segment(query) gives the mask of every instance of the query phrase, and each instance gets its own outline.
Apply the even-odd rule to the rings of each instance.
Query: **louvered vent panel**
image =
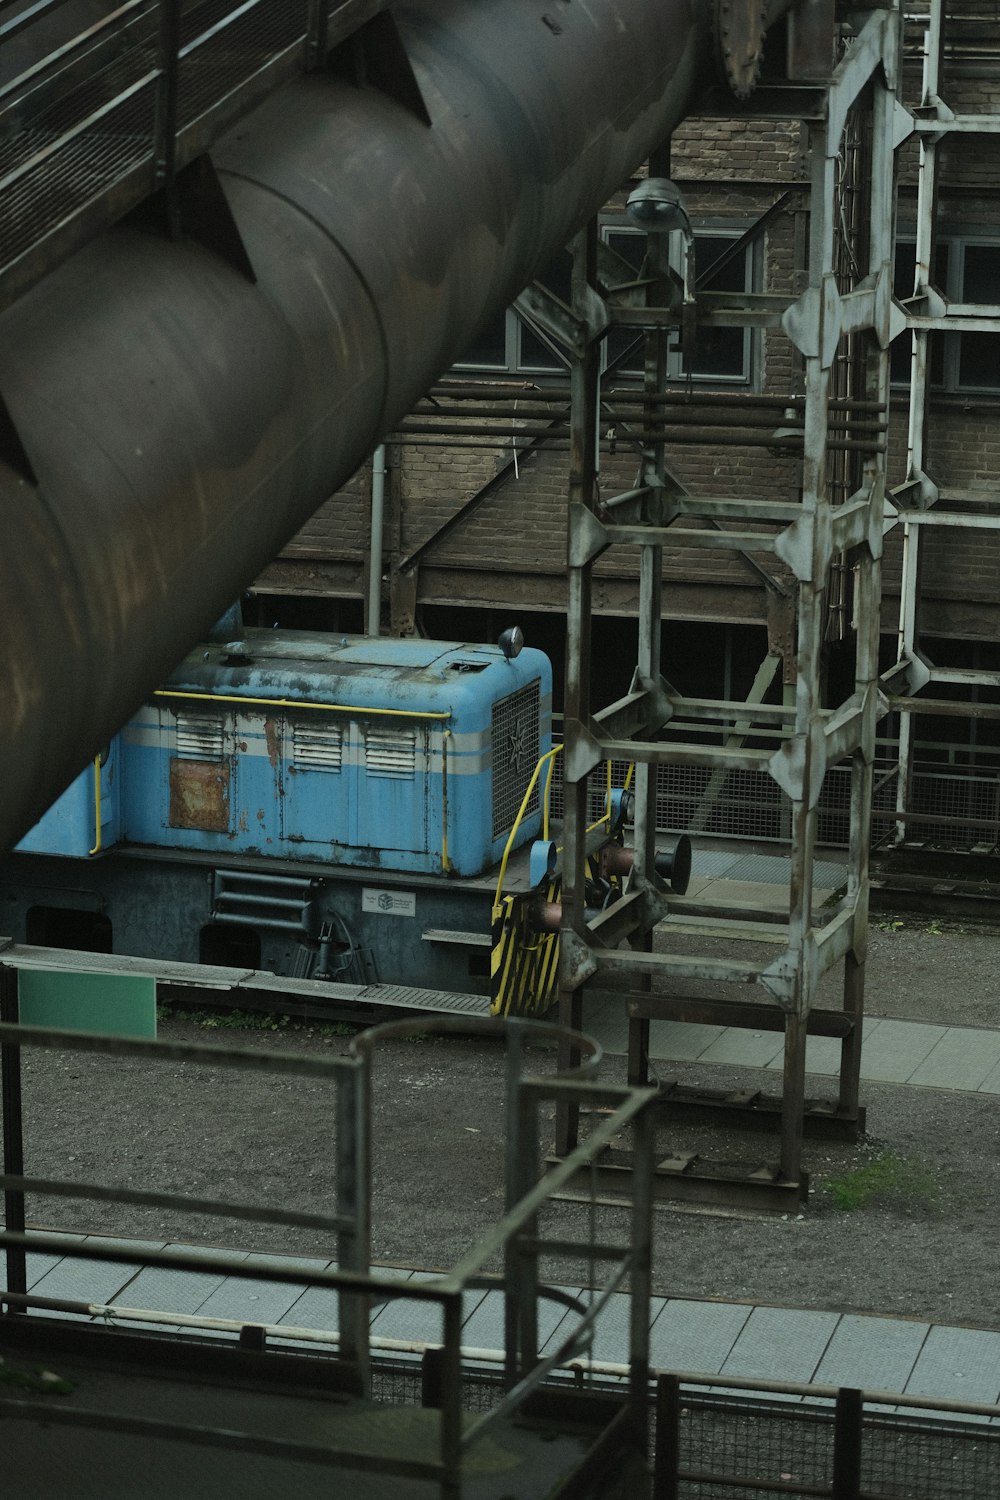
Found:
[[[365,732],[365,751],[366,767],[369,774],[375,776],[411,778],[416,774],[416,733],[414,729],[405,730],[372,728]]]
[[[224,726],[222,716],[217,714],[178,712],[176,724],[176,751],[178,758],[208,761],[222,761],[224,754]]]
[[[293,759],[295,764],[312,769],[339,771],[342,765],[343,741],[342,725],[333,723],[306,724],[293,725]]]
[[[492,837],[496,839],[509,831],[517,814],[539,756],[539,723],[540,701],[539,684],[537,680],[494,704],[492,712],[493,816]],[[537,811],[539,804],[539,788],[537,782],[525,812],[526,816]]]

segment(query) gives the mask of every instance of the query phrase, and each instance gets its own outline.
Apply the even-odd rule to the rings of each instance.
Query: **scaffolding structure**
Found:
[[[1000,136],[1000,114],[993,112],[957,113],[944,98],[946,49],[957,18],[948,15],[943,0],[928,0],[919,104],[904,116],[911,137],[916,136],[919,153],[913,294],[902,301],[912,344],[906,478],[891,494],[903,535],[897,663],[883,677],[882,686],[900,715],[895,841],[904,843],[914,812],[914,754],[918,714],[938,712],[971,716],[983,710],[974,704],[975,690],[1000,688],[1000,672],[938,665],[930,659],[921,630],[921,561],[929,529],[956,528],[995,536],[1000,528],[1000,494],[948,483],[933,473],[928,454],[932,376],[931,353],[933,342],[948,333],[1000,333],[1000,303],[954,302],[936,285],[934,259],[939,224],[942,151],[954,137]],[[935,687],[950,694],[946,701],[934,700]],[[988,847],[993,839],[981,834]]]
[[[629,1076],[635,1083],[648,1079],[649,1023],[657,1019],[783,1029],[786,1040],[781,1100],[758,1094],[712,1096],[674,1087],[660,1090],[665,1112],[702,1112],[781,1125],[778,1162],[739,1177],[712,1171],[696,1157],[670,1157],[657,1168],[656,1191],[662,1197],[792,1207],[808,1195],[801,1153],[805,1129],[855,1138],[864,1123],[859,1101],[873,762],[877,719],[884,705],[877,685],[882,538],[893,517],[886,507],[885,430],[889,378],[888,345],[904,323],[892,296],[895,152],[906,132],[896,108],[901,12],[892,4],[863,11],[841,32],[839,55],[833,59],[831,13],[824,86],[806,123],[811,177],[807,285],[795,300],[775,294],[696,293],[691,275],[671,278],[662,237],[649,236],[643,307],[635,307],[635,287],[616,294],[599,268],[596,225],[577,238],[573,282],[579,348],[574,362],[568,541],[569,594],[565,734],[564,912],[561,938],[560,1021],[580,1024],[587,985],[621,986],[630,1023]],[[789,399],[791,428],[761,438],[761,446],[795,443],[801,455],[801,498],[792,502],[687,494],[670,473],[666,444],[655,436],[664,397],[667,342],[679,329],[683,348],[698,327],[781,328],[801,357],[804,400]],[[768,673],[747,702],[700,699],[680,694],[660,673],[662,553],[677,544],[738,550],[783,569],[795,597],[794,676],[780,703],[762,701]],[[655,783],[658,766],[708,765],[715,774],[764,769],[790,799],[790,885],[781,908],[679,899],[657,872]],[[596,438],[600,408],[600,339],[607,325],[646,330],[646,443],[635,489],[609,499],[600,498]],[[641,580],[636,664],[630,693],[606,708],[593,706],[590,618],[592,569],[606,548],[617,545],[638,548]],[[635,864],[624,897],[596,915],[588,907],[587,778],[606,758],[635,764]],[[818,801],[832,766],[850,766],[850,833],[846,890],[820,910],[813,895]],[[822,702],[822,662],[832,578],[850,568],[856,648],[853,690],[837,707]],[[806,1042],[811,1033],[841,1038],[838,1097],[806,1101]],[[866,249],[862,260],[842,253],[845,139],[850,139],[855,183],[865,183]],[[816,1004],[819,979],[836,965],[843,966],[843,1008],[820,1009]],[[580,1122],[566,1109],[557,1120],[557,1153],[572,1149]],[[609,1152],[602,1162],[609,1192],[629,1163]],[[814,71],[823,49],[812,35],[802,55]],[[843,396],[845,364],[854,371],[853,397]],[[668,176],[666,147],[649,175]],[[698,731],[713,731],[717,744],[692,742]],[[763,939],[775,955],[768,961],[752,946]],[[745,943],[750,957],[732,957],[732,945]],[[763,90],[760,113],[777,109]],[[758,988],[754,1002],[743,1000],[748,983]]]

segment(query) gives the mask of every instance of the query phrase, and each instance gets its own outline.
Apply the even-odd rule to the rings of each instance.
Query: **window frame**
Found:
[[[527,376],[533,379],[561,378],[570,367],[569,357],[541,331],[530,327],[511,305],[504,312],[504,361],[493,363],[468,359],[456,362],[451,368],[455,371],[485,376]],[[743,328],[743,358],[740,373],[692,373],[691,380],[695,385],[754,389],[759,379],[759,339],[755,328]],[[724,240],[734,243],[745,233],[746,225],[712,219],[694,225],[695,240]],[[751,242],[744,249],[744,291],[751,292],[757,289],[760,278],[760,246]],[[600,235],[607,245],[615,235],[644,238],[644,231],[633,226],[623,217],[609,217],[601,220]],[[522,356],[522,333],[526,327],[531,336],[550,349],[554,362],[551,366],[531,363]],[[680,350],[675,348],[669,353],[667,379],[678,382],[687,380]],[[675,233],[670,236],[671,263],[679,270],[683,251],[682,235]],[[612,374],[615,381],[638,383],[643,378],[639,369],[616,369]],[[607,367],[607,341],[602,344],[602,375]]]
[[[937,235],[937,247],[947,249],[943,284],[933,282],[949,304],[969,305],[965,296],[966,252],[968,247],[992,249],[997,256],[997,283],[1000,290],[1000,238],[996,234],[967,227],[957,232],[945,231]],[[940,338],[941,362],[939,378],[931,378],[930,389],[933,395],[1000,397],[1000,335],[989,333],[967,335],[971,337],[987,337],[998,341],[997,383],[989,385],[963,383],[961,371],[963,331],[934,330]],[[897,233],[894,245],[894,298],[902,303],[913,296],[912,275],[905,286],[895,281],[895,260],[899,247],[906,245],[915,251],[917,230],[908,228]],[[899,391],[909,387],[909,357],[906,357],[906,376],[892,376],[891,388]],[[912,331],[907,329],[896,338],[909,341]]]

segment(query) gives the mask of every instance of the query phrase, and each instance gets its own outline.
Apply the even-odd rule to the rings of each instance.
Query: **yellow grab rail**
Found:
[[[561,744],[554,747],[540,758],[530,779],[518,812],[512,824],[501,861],[494,901],[494,905],[499,903],[508,861],[519,825],[523,818],[543,767],[548,763],[550,770],[546,785],[544,801],[545,805],[543,823],[544,836],[547,836],[549,791],[551,784],[551,766],[555,758],[564,748]]]
[[[452,717],[451,711],[426,711],[325,703],[306,700],[293,700],[234,694],[230,695],[191,691],[158,689],[154,691],[154,697],[173,698],[200,701],[233,703],[282,708],[314,710],[353,714],[358,717],[375,716],[394,716],[427,720],[446,720]]]

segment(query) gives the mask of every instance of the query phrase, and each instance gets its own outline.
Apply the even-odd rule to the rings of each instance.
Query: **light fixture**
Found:
[[[666,178],[655,177],[644,180],[629,196],[626,203],[627,215],[636,226],[648,233],[667,233],[680,229],[689,238],[691,234],[691,224],[681,192],[674,182]]]
[[[498,640],[498,645],[505,657],[509,661],[517,657],[523,648],[524,644],[523,632],[519,626],[513,626],[503,631]]]

